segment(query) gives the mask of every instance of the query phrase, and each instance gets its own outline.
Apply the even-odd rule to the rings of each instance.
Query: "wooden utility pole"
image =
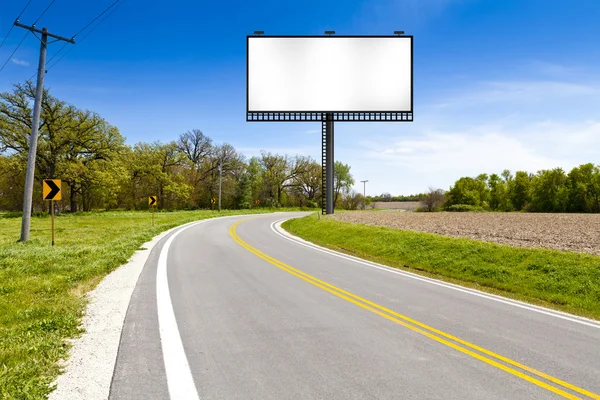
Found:
[[[32,126],[30,138],[26,175],[21,232],[20,241],[28,241],[30,237],[30,231],[33,193],[35,169],[39,124],[40,124],[41,103],[43,92],[43,87],[48,39],[50,36],[58,41],[64,41],[74,44],[74,39],[70,39],[49,33],[46,27],[39,31],[34,25],[30,26],[20,24],[17,19],[14,25],[31,31],[33,34],[37,33],[41,34],[41,41],[39,62],[38,67],[36,93],[34,104]]]

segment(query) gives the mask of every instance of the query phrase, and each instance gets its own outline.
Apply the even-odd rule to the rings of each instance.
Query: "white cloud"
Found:
[[[455,108],[478,107],[495,103],[506,103],[509,108],[521,107],[525,104],[538,103],[552,104],[556,107],[564,106],[567,98],[586,96],[600,96],[600,82],[579,83],[559,81],[488,81],[480,83],[473,88],[467,89],[464,93],[459,93],[437,102],[435,106],[441,108],[451,107]]]
[[[536,74],[541,74],[551,76],[564,78],[579,75],[586,71],[581,66],[560,64],[543,60],[531,60],[524,63],[525,68]]]
[[[578,123],[544,122],[525,125],[519,130],[478,126],[464,132],[458,132],[450,130],[432,130],[403,139],[389,141],[389,136],[374,137],[360,142],[363,149],[362,154],[353,152],[347,161],[353,166],[352,171],[357,178],[370,180],[370,194],[378,194],[386,191],[397,194],[406,194],[424,192],[430,186],[447,189],[461,176],[475,176],[481,173],[500,173],[505,169],[535,172],[539,170],[560,167],[568,171],[573,167],[588,162],[598,163],[600,159],[600,120]]]
[[[23,66],[27,67],[31,65],[30,64],[28,61],[15,58],[13,58],[12,57],[11,62],[17,65]]]
[[[369,124],[365,126],[348,126],[343,136],[336,136],[336,156],[351,165],[356,179],[370,179],[368,190],[371,194],[383,193],[404,194],[423,192],[430,186],[446,189],[462,176],[475,176],[481,173],[501,173],[503,169],[533,171],[558,167],[568,171],[575,166],[590,162],[600,165],[600,118],[597,113],[597,105],[600,101],[600,79],[593,77],[577,80],[517,80],[480,82],[445,97],[440,96],[435,102],[416,104],[415,123],[397,125],[391,124]],[[346,143],[340,143],[339,137]]]

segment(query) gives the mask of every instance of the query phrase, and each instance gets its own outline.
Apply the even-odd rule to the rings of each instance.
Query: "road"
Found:
[[[124,325],[109,398],[114,399],[371,399],[503,399],[600,398],[600,324],[484,294],[333,254],[298,242],[277,232],[276,222],[299,214],[275,214],[215,219],[186,227],[163,239],[152,252],[134,290]]]

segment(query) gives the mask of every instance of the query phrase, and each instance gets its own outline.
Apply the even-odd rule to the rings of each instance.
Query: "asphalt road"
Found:
[[[600,324],[501,299],[346,258],[299,243],[277,233],[273,223],[293,214],[278,214],[217,219],[191,226],[162,240],[151,253],[133,293],[123,329],[111,390],[111,399],[358,399],[507,399],[600,398]]]

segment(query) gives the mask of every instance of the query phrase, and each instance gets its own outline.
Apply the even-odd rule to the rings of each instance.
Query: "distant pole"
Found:
[[[363,203],[364,207],[362,208],[366,209],[366,182],[367,184],[368,180],[363,180],[361,181],[363,184]]]
[[[14,25],[28,30],[34,33],[41,33],[41,39],[40,52],[37,76],[36,96],[35,96],[29,149],[28,156],[24,194],[23,211],[20,241],[28,241],[30,238],[30,231],[33,193],[35,170],[35,162],[37,150],[38,134],[40,119],[41,107],[46,59],[48,36],[71,43],[75,43],[74,39],[69,39],[48,33],[47,27],[40,30],[34,27],[21,24],[15,20]]]
[[[218,205],[218,209],[220,213],[221,211],[221,198],[222,180],[222,168],[220,164],[219,164],[218,168],[219,172],[219,190]]]

